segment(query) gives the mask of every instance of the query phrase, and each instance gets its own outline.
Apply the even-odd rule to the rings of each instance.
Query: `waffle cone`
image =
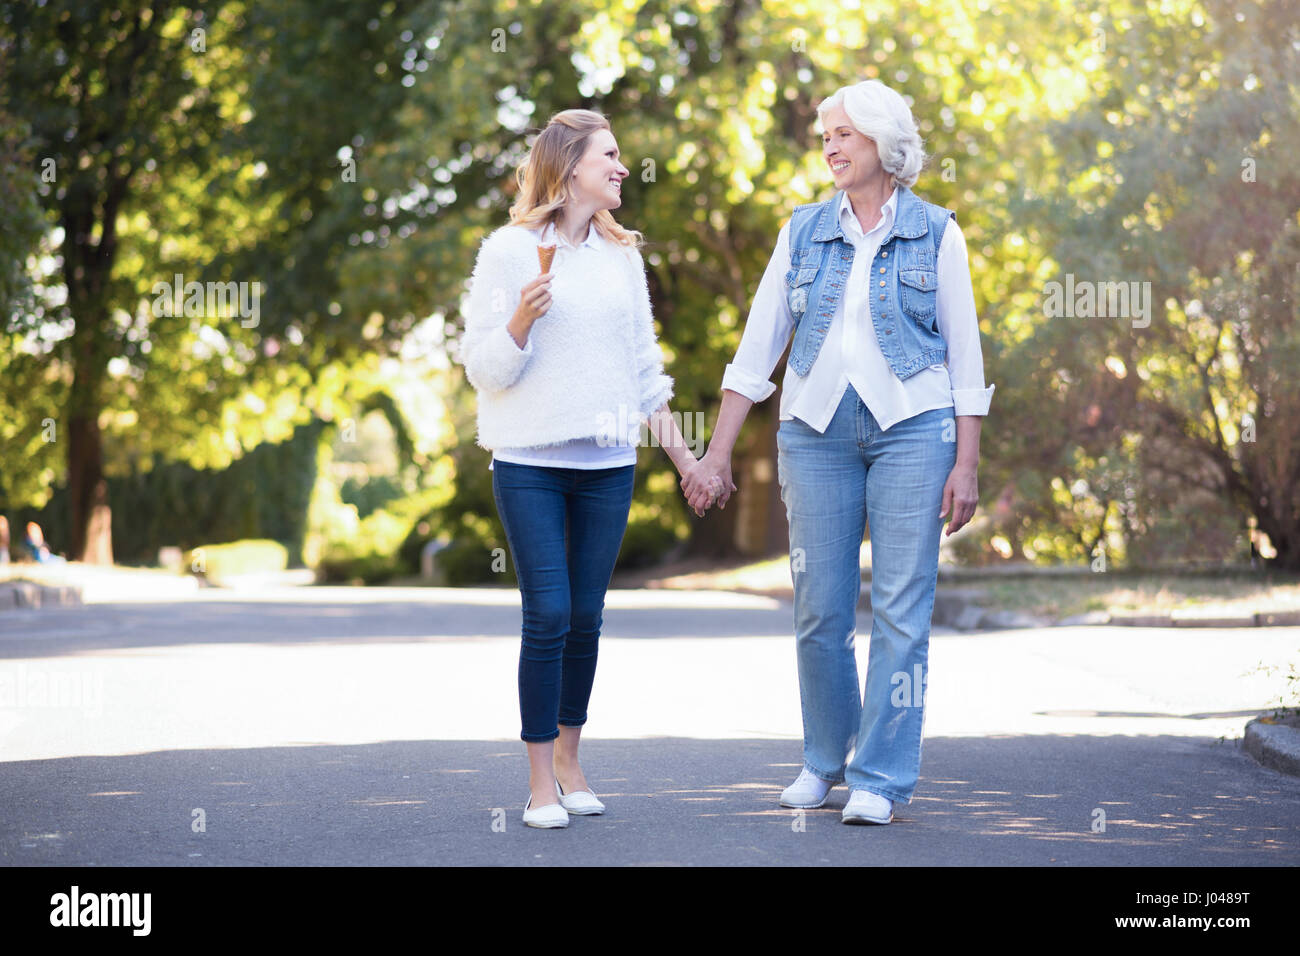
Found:
[[[543,273],[549,272],[554,257],[556,253],[556,245],[539,245],[537,248],[539,262]]]

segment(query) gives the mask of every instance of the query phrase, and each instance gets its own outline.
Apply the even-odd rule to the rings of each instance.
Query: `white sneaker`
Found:
[[[870,824],[885,825],[892,821],[892,800],[875,793],[864,790],[853,790],[842,814],[842,822],[848,824]]]
[[[783,791],[780,801],[780,806],[805,809],[813,809],[822,807],[834,785],[812,773],[805,767],[794,783]]]
[[[569,826],[569,817],[565,808],[558,803],[546,805],[535,809],[531,808],[531,793],[523,813],[523,822],[530,827],[543,828],[561,828]]]

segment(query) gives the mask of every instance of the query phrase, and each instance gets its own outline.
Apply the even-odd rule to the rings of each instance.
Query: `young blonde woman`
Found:
[[[530,827],[567,827],[570,814],[600,814],[605,808],[589,786],[577,754],[595,672],[605,596],[626,527],[631,501],[639,430],[644,421],[681,474],[696,463],[666,404],[674,391],[653,328],[649,292],[640,251],[641,235],[618,224],[610,212],[621,205],[621,184],[628,175],[608,121],[596,112],[574,109],[556,114],[536,139],[518,175],[520,190],[509,221],[482,242],[472,280],[461,359],[478,398],[478,444],[493,451],[493,492],[519,581],[522,609],[522,641],[518,677],[522,732],[530,762],[529,795],[523,818]]]

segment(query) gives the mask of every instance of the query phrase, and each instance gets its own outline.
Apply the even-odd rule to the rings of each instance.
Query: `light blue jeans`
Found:
[[[819,778],[910,804],[919,775],[928,665],[928,647],[936,583],[943,488],[956,460],[956,432],[952,407],[926,411],[883,430],[850,385],[824,434],[797,419],[781,421],[777,432],[779,482],[789,521],[798,669],[804,732],[804,765]],[[870,524],[873,621],[864,694],[860,695],[855,657],[856,612],[861,586],[860,549],[866,525]]]

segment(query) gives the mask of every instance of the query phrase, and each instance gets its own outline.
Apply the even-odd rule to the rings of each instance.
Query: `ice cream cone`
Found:
[[[550,267],[556,252],[556,246],[553,244],[549,245],[538,245],[537,250],[542,273],[546,273],[550,271]]]

